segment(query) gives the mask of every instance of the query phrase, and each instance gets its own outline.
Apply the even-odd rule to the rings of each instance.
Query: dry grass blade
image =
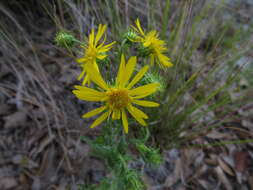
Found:
[[[253,178],[251,174],[253,154],[252,89],[253,82],[252,77],[252,29],[253,5],[250,0],[232,1],[211,1],[205,0],[197,1],[159,0],[155,1],[121,0],[86,0],[20,1],[10,0],[0,2],[0,173],[0,189],[67,189],[94,190],[100,182],[103,186],[104,178],[114,176],[116,172],[122,174],[128,169],[139,169],[147,174],[147,188],[151,190],[172,189],[232,189],[239,188],[244,189],[253,188]],[[71,31],[74,36],[84,43],[89,32],[101,23],[107,25],[107,41],[117,41],[108,58],[108,63],[101,64],[101,73],[106,74],[110,81],[118,66],[116,59],[120,57],[122,37],[138,16],[145,31],[156,30],[161,33],[159,37],[166,41],[166,53],[171,59],[174,66],[167,70],[156,70],[158,75],[163,79],[164,89],[152,98],[161,103],[159,108],[149,112],[149,128],[152,139],[146,143],[159,148],[161,153],[170,152],[169,160],[164,153],[165,162],[157,169],[144,164],[143,160],[136,153],[120,148],[120,155],[125,151],[135,160],[129,164],[118,164],[123,158],[117,160],[117,166],[126,165],[123,170],[112,172],[109,161],[104,163],[90,156],[90,146],[80,140],[80,136],[84,136],[88,139],[96,139],[98,143],[104,137],[100,128],[89,132],[90,120],[80,120],[80,114],[101,104],[100,103],[88,104],[76,100],[71,92],[73,85],[79,83],[76,79],[81,70],[74,60],[84,54],[77,44],[72,50],[61,50],[53,43],[55,33],[61,30]],[[128,135],[132,137],[147,136],[130,118],[129,125],[134,130]],[[133,47],[127,51],[127,56],[136,55],[139,47]],[[123,180],[131,179],[135,174],[129,171]],[[138,57],[138,64],[146,64],[144,57]],[[110,189],[106,184],[104,189],[117,190],[116,185]],[[119,139],[112,138],[113,146]],[[124,136],[124,142],[128,142],[129,138]],[[124,181],[115,178],[118,183]],[[108,184],[115,184],[112,179]]]

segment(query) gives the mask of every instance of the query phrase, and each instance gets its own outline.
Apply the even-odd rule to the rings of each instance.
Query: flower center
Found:
[[[112,89],[108,92],[107,93],[109,106],[113,108],[111,109],[121,109],[127,106],[131,100],[128,94],[128,90],[126,89]]]

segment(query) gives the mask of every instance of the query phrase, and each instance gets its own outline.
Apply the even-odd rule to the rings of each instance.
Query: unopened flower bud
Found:
[[[76,41],[75,37],[69,33],[62,31],[61,31],[57,33],[55,39],[55,43],[56,41],[57,46],[67,48],[72,48]]]
[[[124,32],[123,38],[128,40],[132,42],[135,42],[137,40],[138,36],[133,30],[131,30],[127,31],[125,34]]]
[[[159,155],[159,150],[157,149],[152,148],[148,147],[142,143],[137,143],[136,146],[138,150],[141,154],[143,159],[147,162],[153,165],[157,165],[161,164],[162,160],[160,153]]]
[[[164,79],[159,73],[155,72],[148,72],[144,75],[143,79],[142,79],[144,84],[153,83],[155,83],[159,84],[157,91],[158,92],[163,92],[165,90],[166,86]]]

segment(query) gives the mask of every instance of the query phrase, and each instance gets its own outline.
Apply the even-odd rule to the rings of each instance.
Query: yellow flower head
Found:
[[[139,100],[155,92],[160,84],[154,83],[148,84],[134,88],[134,86],[144,75],[148,69],[148,65],[145,66],[129,81],[134,71],[136,64],[136,57],[131,57],[126,64],[124,55],[121,56],[121,61],[115,84],[114,86],[109,86],[103,79],[101,75],[96,68],[92,67],[87,68],[88,74],[91,74],[91,80],[101,88],[101,91],[95,90],[87,87],[81,86],[75,86],[76,89],[72,91],[79,99],[89,101],[98,101],[103,103],[102,106],[87,113],[82,116],[84,118],[88,118],[96,115],[102,113],[93,123],[90,127],[93,128],[111,116],[113,120],[114,119],[122,119],[124,130],[128,134],[128,127],[127,110],[141,125],[146,126],[145,118],[146,120],[148,117],[145,113],[133,105],[134,104],[146,107],[155,107],[160,105],[154,102],[143,100]]]
[[[87,82],[90,83],[90,77],[87,73],[86,71],[88,66],[89,68],[91,64],[92,65],[99,71],[98,68],[96,61],[105,59],[107,56],[106,52],[110,50],[115,42],[109,43],[111,44],[104,45],[106,40],[106,37],[104,37],[103,41],[99,45],[99,42],[104,34],[106,29],[106,25],[102,25],[100,24],[98,28],[98,31],[96,35],[95,34],[94,29],[92,29],[90,34],[89,35],[88,44],[80,47],[84,48],[84,57],[77,59],[77,62],[80,63],[83,68],[83,70],[81,74],[79,75],[78,80],[81,80],[86,72],[86,75],[83,81],[83,85],[85,85]]]
[[[158,32],[154,30],[151,31],[146,34],[144,32],[142,28],[141,27],[139,19],[137,19],[135,23],[136,24],[136,28],[135,26],[132,26],[135,31],[139,34],[138,38],[135,39],[134,42],[141,42],[143,46],[149,50],[150,50],[150,62],[152,66],[155,63],[153,62],[157,62],[162,66],[166,67],[170,67],[173,65],[170,61],[170,58],[168,57],[163,53],[165,53],[167,49],[165,46],[165,41],[159,39]]]

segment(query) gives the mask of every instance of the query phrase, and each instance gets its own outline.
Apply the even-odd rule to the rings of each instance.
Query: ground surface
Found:
[[[101,178],[107,174],[102,162],[89,155],[90,146],[80,141],[80,136],[96,136],[100,134],[99,129],[89,130],[86,126],[90,121],[81,119],[80,115],[95,105],[82,103],[76,99],[71,92],[72,86],[77,83],[76,78],[80,72],[73,59],[69,58],[63,51],[55,47],[53,41],[56,29],[50,18],[41,13],[37,14],[36,9],[37,3],[28,6],[34,6],[35,10],[26,14],[20,13],[20,7],[16,5],[0,5],[0,11],[8,10],[8,18],[13,21],[0,23],[8,27],[12,25],[16,25],[9,29],[15,34],[15,29],[19,28],[17,48],[10,45],[12,40],[5,43],[1,37],[0,62],[0,168],[0,190],[38,190],[53,189],[57,190],[78,189],[78,184],[93,183],[98,183]],[[166,150],[162,150],[164,162],[159,168],[153,169],[148,167],[144,168],[145,174],[143,179],[147,184],[149,190],[157,190],[212,189],[244,190],[253,189],[253,143],[233,144],[201,148],[185,148]],[[204,144],[208,142],[215,142],[220,139],[227,140],[250,139],[253,134],[253,103],[251,102],[232,114],[236,115],[234,122],[223,124],[235,130],[215,130],[207,135],[196,139],[194,143]],[[253,12],[253,4],[251,0],[245,1],[228,1],[228,6],[238,11],[224,13],[224,19],[237,18],[237,22],[245,27],[251,27]],[[31,23],[26,23],[27,16],[31,18]]]

